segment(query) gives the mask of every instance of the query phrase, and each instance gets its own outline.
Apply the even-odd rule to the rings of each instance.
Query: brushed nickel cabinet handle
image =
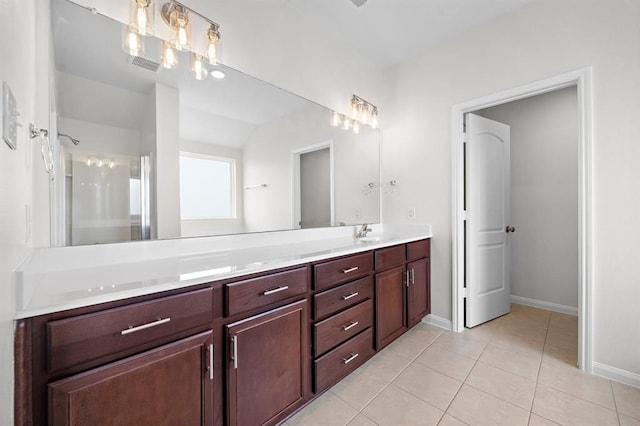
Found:
[[[283,291],[287,290],[290,287],[286,286],[282,286],[275,289],[269,290],[265,290],[263,293],[265,296],[277,293]]]
[[[208,371],[209,369],[209,379],[212,380],[214,379],[214,371],[213,352],[213,344],[209,344],[208,346],[209,360]]]
[[[342,270],[343,273],[345,274],[356,271],[360,268],[358,266],[354,266],[354,267],[347,268]]]
[[[353,354],[352,352],[349,357],[342,360],[342,363],[346,365],[358,357],[360,355],[357,353]]]
[[[408,270],[403,272],[403,282],[408,288],[410,285],[410,274]]]
[[[347,331],[352,328],[358,325],[359,323],[360,322],[357,321],[353,322],[348,325],[342,327],[343,331]]]
[[[130,326],[130,327],[126,329],[121,331],[121,335],[126,335],[157,326],[167,323],[171,321],[171,317],[168,317],[163,319],[159,319],[153,322],[148,323],[138,326]]]
[[[411,284],[414,285],[415,285],[415,269],[413,268],[412,267],[410,271],[411,273]]]
[[[231,338],[232,344],[232,348],[233,354],[232,352],[233,365],[234,369],[238,369],[238,353],[237,340],[237,336],[232,336]]]
[[[359,295],[359,292],[354,292],[348,295],[342,296],[343,301],[344,300],[348,300]]]

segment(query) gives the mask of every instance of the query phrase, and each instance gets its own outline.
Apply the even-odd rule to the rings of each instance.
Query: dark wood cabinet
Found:
[[[49,383],[49,424],[56,425],[174,425],[180,424],[199,425],[213,425],[213,372],[212,368],[213,346],[212,332],[208,331],[140,354],[57,381]]]
[[[422,259],[407,264],[407,278],[410,282],[407,286],[407,308],[408,326],[412,327],[420,322],[424,317],[430,313],[430,286],[429,259]]]
[[[378,350],[390,343],[407,330],[407,326],[405,308],[406,291],[405,282],[405,267],[402,265],[386,271],[376,274],[375,280],[376,338],[376,347]]]
[[[227,363],[228,402],[228,415],[227,424],[232,425],[256,425],[273,424],[303,404],[306,396],[305,391],[308,381],[308,324],[307,301],[303,300],[232,324],[227,325],[227,340],[229,347]]]

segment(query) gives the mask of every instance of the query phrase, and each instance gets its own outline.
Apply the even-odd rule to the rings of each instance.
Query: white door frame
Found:
[[[324,149],[329,148],[330,173],[330,216],[331,226],[335,226],[335,204],[334,200],[335,196],[334,185],[334,153],[333,140],[324,142],[299,148],[292,151],[293,173],[293,193],[294,197],[293,210],[293,229],[300,229],[301,213],[300,162],[300,158],[302,154],[308,153]]]
[[[578,362],[581,369],[589,372],[593,371],[593,345],[592,306],[593,300],[592,275],[592,243],[593,239],[592,216],[592,143],[593,139],[592,118],[592,67],[586,67],[581,69],[455,105],[452,108],[452,331],[461,332],[464,328],[464,187],[463,124],[464,114],[486,108],[573,86],[577,87],[579,122],[578,171],[578,281]]]

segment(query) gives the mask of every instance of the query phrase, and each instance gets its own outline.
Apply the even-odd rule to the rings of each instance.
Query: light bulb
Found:
[[[130,0],[131,2],[130,27],[134,29],[139,34],[145,36],[154,34],[153,23],[153,10],[151,7],[151,0]]]
[[[109,164],[109,168],[112,168],[110,169],[114,168],[115,164],[115,163],[112,159]]]
[[[378,128],[378,113],[377,108],[373,108],[373,109],[371,112],[371,127],[375,129]]]
[[[202,56],[198,54],[194,53],[192,57],[191,64],[191,70],[195,79],[200,80],[204,80],[207,76],[207,70],[204,65]]]
[[[359,127],[359,123],[358,121],[354,121],[353,128],[353,133],[355,134],[359,134],[360,129]]]
[[[98,167],[102,167],[104,164],[103,160],[99,160],[97,166]]]
[[[186,51],[191,49],[190,42],[190,23],[188,13],[184,7],[177,6],[171,13],[170,18],[170,27],[172,28],[173,32],[172,42],[175,48],[179,50]]]
[[[142,36],[130,27],[126,26],[123,29],[123,43],[122,47],[125,52],[132,56],[140,56],[144,55],[144,44]]]
[[[351,116],[353,119],[357,119],[358,118],[359,108],[359,104],[358,100],[354,97],[351,102]]]
[[[92,163],[91,158],[88,158],[86,162],[87,167],[88,166],[91,166]]]
[[[218,25],[212,23],[209,29],[206,34],[205,40],[206,52],[205,56],[207,60],[207,62],[213,65],[219,64],[221,61],[221,41],[220,34],[218,30]]]
[[[345,130],[349,130],[351,123],[349,118],[344,116],[343,127]]]
[[[178,57],[176,51],[170,42],[164,41],[162,43],[161,62],[163,67],[169,69],[173,69],[177,67],[178,63]]]
[[[331,125],[334,126],[334,127],[339,125],[341,120],[340,114],[338,112],[334,111],[332,112]]]
[[[369,115],[369,110],[367,105],[366,104],[362,104],[360,110],[360,119],[364,125],[368,123]]]

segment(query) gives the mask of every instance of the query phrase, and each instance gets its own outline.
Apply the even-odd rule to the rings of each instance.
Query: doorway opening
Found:
[[[591,122],[591,68],[585,68],[520,87],[473,100],[452,107],[452,216],[452,283],[452,330],[459,332],[464,329],[464,312],[466,291],[465,282],[465,179],[464,119],[465,114],[574,86],[576,87],[578,104],[578,218],[578,365],[583,370],[592,372],[592,355],[593,339],[591,317],[592,274],[591,269],[591,241],[592,237],[591,212],[591,143],[592,137]]]
[[[330,141],[306,147],[293,151],[293,169],[294,173],[293,186],[294,200],[293,229],[303,229],[333,226],[335,221],[334,202],[334,174],[333,145]]]

